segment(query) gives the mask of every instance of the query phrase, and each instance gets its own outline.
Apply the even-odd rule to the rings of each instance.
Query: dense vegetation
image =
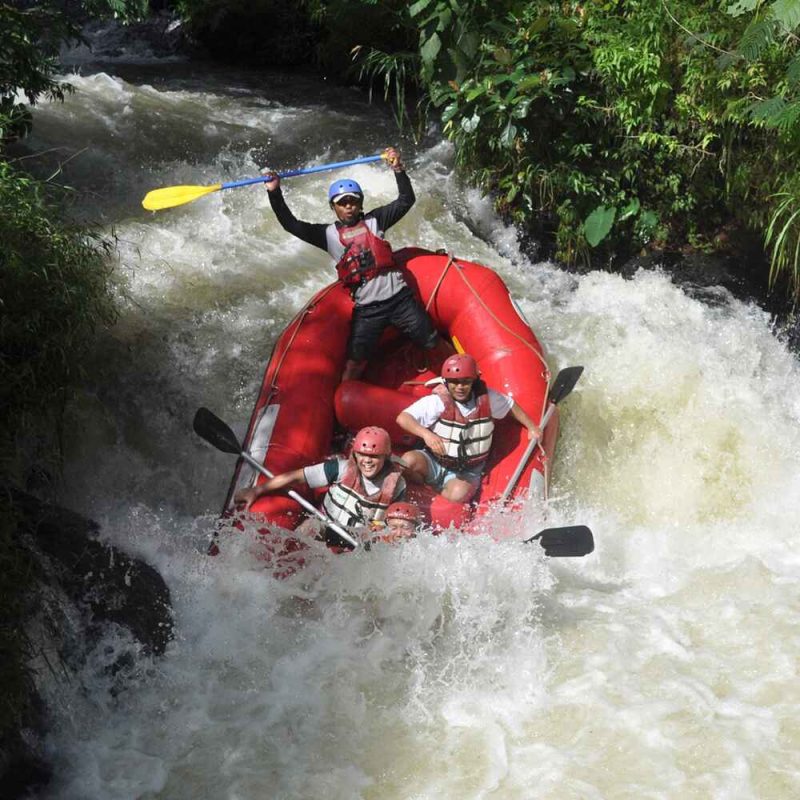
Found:
[[[712,249],[725,244],[732,229],[748,229],[762,234],[772,259],[772,279],[787,271],[795,293],[800,287],[800,185],[794,169],[800,143],[800,60],[795,32],[800,24],[800,0],[701,2],[693,0],[595,0],[591,2],[548,2],[544,0],[420,0],[377,5],[373,0],[308,0],[309,8],[322,25],[321,58],[348,43],[362,77],[377,79],[398,101],[398,116],[411,119],[402,90],[416,89],[422,98],[422,110],[439,118],[467,176],[495,194],[498,206],[519,223],[549,222],[560,258],[572,262],[587,259],[592,251],[603,257],[634,252],[644,247]],[[378,45],[364,37],[371,17],[389,11],[392,46]],[[359,26],[349,24],[357,14]]]
[[[14,486],[24,485],[33,474],[57,475],[59,426],[64,402],[81,374],[81,364],[98,326],[112,323],[116,311],[109,285],[109,244],[93,232],[74,228],[59,213],[59,201],[66,189],[51,182],[36,181],[5,157],[8,141],[26,134],[31,124],[30,106],[43,98],[60,100],[69,89],[54,78],[60,44],[78,36],[78,24],[56,7],[23,3],[16,5],[0,4],[0,169],[0,408],[0,563],[0,678],[4,687],[0,715],[0,751],[25,714],[28,701],[29,678],[24,662],[26,639],[20,621],[34,567],[17,540],[18,516],[11,493]],[[119,2],[112,11],[124,10]]]

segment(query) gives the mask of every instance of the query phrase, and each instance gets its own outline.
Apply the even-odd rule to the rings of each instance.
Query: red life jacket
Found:
[[[433,391],[443,401],[445,409],[431,430],[443,440],[445,447],[445,455],[441,456],[431,453],[433,457],[448,469],[460,471],[483,462],[488,458],[492,441],[494,426],[488,393],[484,385],[476,384],[475,395],[476,405],[466,418],[459,410],[457,405],[444,385],[437,386]]]
[[[381,521],[386,510],[393,501],[401,475],[400,467],[388,461],[379,475],[384,476],[379,490],[372,494],[366,494],[362,477],[353,456],[350,456],[343,476],[331,485],[323,501],[323,511],[332,520],[344,526],[367,524],[374,520]]]
[[[349,289],[354,290],[383,271],[397,268],[389,242],[373,233],[363,218],[354,225],[338,228],[339,241],[346,250],[336,265],[338,279]]]

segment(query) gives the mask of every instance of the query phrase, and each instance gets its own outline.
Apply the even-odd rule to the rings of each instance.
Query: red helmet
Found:
[[[363,428],[357,433],[353,442],[353,452],[368,455],[378,455],[389,456],[391,453],[391,440],[390,436],[386,430],[379,427],[372,426]]]
[[[414,523],[418,522],[420,518],[419,508],[415,503],[401,501],[390,504],[385,513],[385,519],[397,518],[410,521]]]
[[[441,373],[441,377],[445,379],[476,379],[479,377],[477,364],[474,358],[470,355],[465,353],[450,355],[443,363]]]

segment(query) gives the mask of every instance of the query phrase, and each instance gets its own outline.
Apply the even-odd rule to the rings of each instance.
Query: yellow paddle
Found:
[[[191,202],[203,196],[220,190],[266,182],[270,179],[267,175],[260,177],[206,186],[186,185],[167,187],[153,190],[147,193],[142,202],[144,208],[151,211],[156,211],[174,207]],[[378,154],[347,161],[305,168],[278,173],[279,178],[285,178],[325,171],[378,161],[386,157],[382,154]]]

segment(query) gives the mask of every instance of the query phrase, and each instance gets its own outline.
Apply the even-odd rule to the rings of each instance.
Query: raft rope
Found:
[[[455,265],[457,273],[484,309],[497,323],[504,330],[532,351],[542,364],[549,385],[551,374],[547,364],[541,352],[532,344],[511,329],[490,309],[470,282],[454,255],[448,253],[448,259],[432,291],[425,308],[427,312],[434,300],[444,280],[451,265]],[[262,407],[268,405],[274,395],[278,390],[277,379],[284,360],[306,317],[313,307],[317,303],[336,287],[335,283],[327,287],[318,294],[311,298],[295,317],[296,324],[288,341],[282,350],[271,380],[269,393]],[[247,442],[252,432],[248,430]]]
[[[435,286],[425,307],[426,312],[428,311],[437,293],[440,286],[443,281],[450,266],[455,262],[454,255],[448,254],[448,260]]]
[[[542,354],[536,347],[521,336],[509,328],[487,305],[464,273],[464,270],[453,255],[449,255],[448,260],[433,290],[426,306],[426,311],[429,309],[452,263],[456,266],[456,271],[471,292],[484,309],[497,323],[502,329],[521,342],[528,348],[533,351],[544,367],[548,382],[548,384],[551,376],[548,366]]]

